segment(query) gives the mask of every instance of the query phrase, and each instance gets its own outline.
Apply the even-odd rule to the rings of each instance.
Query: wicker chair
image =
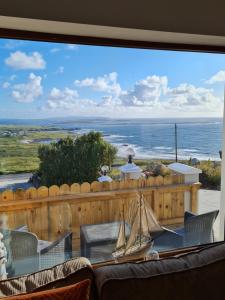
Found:
[[[214,242],[214,237],[213,226],[219,212],[220,211],[216,210],[214,211],[199,215],[195,215],[195,214],[189,212],[185,212],[184,219],[184,227],[179,229],[175,230],[176,233],[182,237],[182,246],[184,247],[196,245],[206,244]]]
[[[218,210],[199,215],[194,214],[189,212],[185,212],[184,217],[184,227],[178,229],[174,231],[166,228],[162,226],[162,231],[154,233],[152,235],[154,242],[154,248],[159,251],[168,250],[172,249],[197,245],[206,244],[214,242],[213,225],[216,219],[219,212]]]
[[[60,263],[72,257],[72,233],[66,233],[57,240],[53,242],[38,240],[37,236],[31,232],[21,231],[18,227],[18,230],[4,230],[3,234],[4,238],[4,242],[7,250],[8,255],[8,259],[7,266],[8,277],[35,272],[41,269],[47,268]]]
[[[27,273],[31,273],[39,270],[39,260],[38,245],[38,241],[37,236],[29,232],[20,231],[14,230],[2,230],[3,236],[4,236],[3,241],[5,244],[7,251],[7,263],[6,267],[7,271],[9,277],[15,276]]]

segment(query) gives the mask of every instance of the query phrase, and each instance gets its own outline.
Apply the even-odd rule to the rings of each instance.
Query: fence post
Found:
[[[192,183],[191,190],[191,210],[193,213],[197,213],[198,211],[198,191],[200,187],[200,184],[198,183],[194,183],[193,185]]]

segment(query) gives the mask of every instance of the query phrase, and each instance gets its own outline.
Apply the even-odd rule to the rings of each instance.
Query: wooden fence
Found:
[[[102,183],[96,182],[79,184],[75,183],[70,186],[65,184],[61,186],[41,187],[37,189],[33,188],[25,190],[19,189],[15,191],[5,191],[0,194],[0,217],[7,214],[8,224],[8,228],[15,228],[26,224],[31,232],[35,233],[41,239],[50,240],[54,240],[62,233],[66,231],[73,231],[74,247],[79,249],[80,233],[80,226],[84,224],[96,224],[116,221],[120,219],[120,214],[123,204],[127,210],[132,200],[136,198],[137,189],[142,192],[151,206],[159,222],[164,225],[169,224],[181,223],[183,221],[184,209],[184,196],[185,192],[190,192],[190,207],[194,213],[197,209],[197,194],[200,184],[184,184],[182,176],[173,175],[164,177],[151,177],[147,179],[122,181],[107,183]]]

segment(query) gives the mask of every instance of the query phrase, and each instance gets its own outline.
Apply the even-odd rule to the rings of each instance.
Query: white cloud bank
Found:
[[[52,110],[67,111],[71,111],[73,112],[80,109],[85,109],[89,106],[94,106],[95,102],[90,100],[82,99],[80,99],[77,91],[73,89],[67,87],[63,89],[54,88],[50,91],[47,102],[47,105],[42,109],[44,110],[48,110],[48,109]]]
[[[95,78],[86,78],[82,80],[75,80],[74,83],[77,87],[87,87],[92,89],[95,91],[115,94],[118,95],[121,93],[121,88],[118,82],[117,83],[118,74],[115,72],[114,72]]]
[[[75,80],[75,85],[81,89],[89,88],[101,95],[101,101],[95,101],[92,99],[83,99],[79,96],[77,91],[72,89],[66,88],[61,90],[56,88],[53,88],[48,98],[47,104],[44,109],[54,111],[64,115],[70,115],[101,116],[110,117],[114,116],[119,117],[171,117],[200,116],[204,117],[209,116],[217,116],[222,114],[222,109],[223,103],[222,98],[216,97],[213,90],[208,88],[200,87],[191,84],[183,83],[175,87],[169,87],[167,76],[162,76],[152,75],[135,82],[131,89],[123,90],[118,82],[118,75],[115,71],[96,78],[85,78],[81,80]]]
[[[5,64],[15,69],[21,70],[32,69],[43,69],[46,67],[46,63],[42,56],[39,52],[34,52],[31,54],[30,55],[20,51],[16,51],[16,52],[11,53],[9,57],[5,59]]]
[[[12,95],[12,96],[17,102],[24,103],[30,103],[34,101],[37,98],[42,95],[43,91],[41,83],[42,79],[41,76],[36,76],[35,74],[31,73],[29,76],[28,81],[27,83],[17,84],[13,86]]]
[[[214,75],[208,80],[205,82],[209,84],[214,84],[220,82],[225,82],[225,71],[223,70],[222,70],[218,72]]]

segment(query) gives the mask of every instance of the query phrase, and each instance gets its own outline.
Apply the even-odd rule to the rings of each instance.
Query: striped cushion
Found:
[[[28,293],[40,291],[67,286],[76,283],[85,279],[93,280],[93,273],[91,265],[89,261],[85,258],[77,258],[65,262],[61,264],[48,269],[43,270],[38,272],[18,277],[0,281],[0,298],[3,297]]]

